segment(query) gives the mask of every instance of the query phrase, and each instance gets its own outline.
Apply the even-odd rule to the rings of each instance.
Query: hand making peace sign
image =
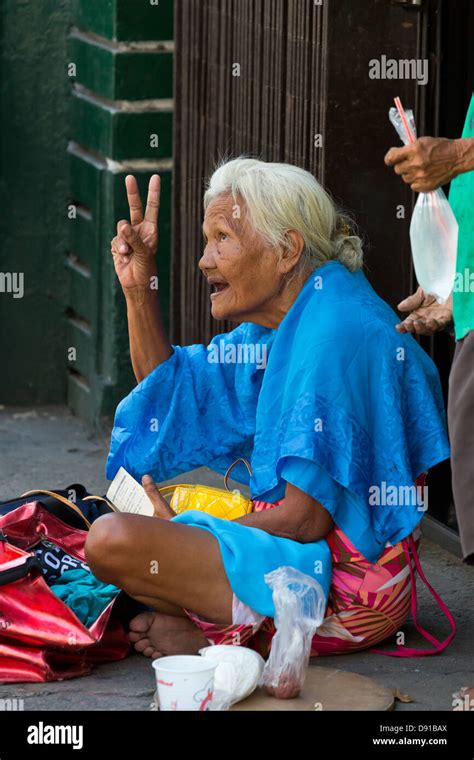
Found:
[[[150,179],[146,209],[144,215],[136,178],[130,174],[125,181],[130,212],[130,221],[120,221],[117,226],[117,235],[111,242],[111,248],[115,269],[121,285],[124,291],[135,288],[150,287],[151,278],[156,277],[156,256],[158,244],[158,218],[160,203],[161,182],[159,175],[153,175]]]

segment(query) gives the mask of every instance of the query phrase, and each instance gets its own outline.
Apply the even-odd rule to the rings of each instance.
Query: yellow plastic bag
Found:
[[[235,520],[251,512],[253,507],[252,501],[236,491],[229,491],[227,483],[230,472],[238,462],[243,462],[251,474],[250,465],[244,460],[237,460],[228,470],[224,479],[226,490],[202,485],[187,485],[183,484],[167,486],[160,489],[161,495],[166,496],[172,493],[170,504],[171,508],[178,514],[191,510],[203,511],[215,517],[228,520]]]

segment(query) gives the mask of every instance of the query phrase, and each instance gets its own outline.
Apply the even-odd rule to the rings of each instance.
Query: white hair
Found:
[[[291,164],[279,163],[269,163],[255,159],[242,157],[220,164],[210,179],[204,198],[205,210],[218,196],[231,194],[238,204],[240,198],[244,201],[250,222],[255,231],[261,235],[268,245],[280,252],[288,245],[287,233],[291,230],[296,230],[303,236],[305,245],[300,264],[301,268],[315,269],[331,260],[338,260],[354,273],[363,266],[362,241],[354,231],[352,221],[337,209],[332,199],[311,173]]]

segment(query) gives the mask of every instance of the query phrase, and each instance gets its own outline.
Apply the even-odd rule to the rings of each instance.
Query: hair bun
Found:
[[[349,271],[354,272],[362,268],[364,254],[362,240],[355,232],[350,219],[340,214],[338,220],[336,234],[334,241],[334,258],[341,262]]]
[[[359,270],[363,265],[363,254],[362,241],[358,236],[354,235],[347,236],[343,235],[339,235],[334,242],[334,246],[335,258],[343,264],[352,272]]]

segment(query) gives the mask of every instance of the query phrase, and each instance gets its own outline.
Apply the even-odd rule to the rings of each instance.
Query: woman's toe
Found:
[[[140,653],[144,653],[147,648],[148,650],[151,646],[151,643],[149,639],[145,637],[136,642],[134,646],[135,650]],[[152,651],[156,651],[153,649],[152,647]]]
[[[149,646],[143,650],[142,654],[146,657],[147,657],[151,658],[155,650],[153,646]]]
[[[140,614],[134,618],[130,621],[129,626],[130,632],[142,634],[146,633],[152,625],[155,613],[151,612],[146,612]]]
[[[128,635],[129,639],[132,643],[135,643],[146,637],[147,633],[147,632],[142,633],[133,631],[129,631]]]

